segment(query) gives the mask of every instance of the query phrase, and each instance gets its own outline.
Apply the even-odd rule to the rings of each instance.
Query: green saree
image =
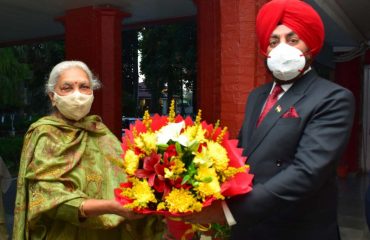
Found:
[[[91,198],[96,199],[114,199],[114,188],[126,179],[119,167],[111,163],[119,160],[122,152],[119,141],[102,122],[99,116],[89,116],[72,124],[53,116],[43,118],[32,124],[25,136],[18,179],[16,204],[15,208],[13,240],[37,240],[41,239],[64,240],[84,240],[113,239],[121,240],[132,239],[160,239],[163,227],[160,219],[155,216],[133,221],[125,220],[119,216],[106,214],[101,216],[88,218],[84,221],[80,221],[78,215],[80,205],[83,200]]]

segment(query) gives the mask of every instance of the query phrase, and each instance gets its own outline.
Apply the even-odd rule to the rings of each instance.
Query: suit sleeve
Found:
[[[291,165],[274,176],[264,183],[255,185],[253,191],[246,195],[237,196],[232,198],[227,201],[229,207],[233,215],[237,222],[251,225],[273,215],[276,210],[286,207],[295,202],[297,202],[314,194],[331,178],[335,176],[335,170],[339,159],[345,148],[349,137],[354,115],[354,100],[353,96],[349,91],[339,88],[330,92],[315,108],[303,131],[297,146],[295,157]]]

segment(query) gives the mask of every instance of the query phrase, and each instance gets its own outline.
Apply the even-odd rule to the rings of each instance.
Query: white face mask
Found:
[[[54,93],[53,100],[53,106],[56,106],[57,108],[63,116],[69,119],[78,121],[79,120],[85,116],[90,112],[91,106],[94,98],[93,94],[89,95],[80,93],[77,89],[74,93],[68,95],[62,96],[58,95],[55,91]]]
[[[284,43],[280,43],[279,45],[272,49],[267,59],[267,63],[268,67],[274,76],[275,77],[280,80],[287,81],[293,79],[299,75],[305,67],[306,61],[304,54],[298,49],[294,47],[288,45]]]

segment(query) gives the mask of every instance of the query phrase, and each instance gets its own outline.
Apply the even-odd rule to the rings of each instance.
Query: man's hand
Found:
[[[217,202],[213,202],[209,207],[203,208],[201,212],[197,213],[190,214],[182,217],[180,218],[184,221],[192,223],[205,224],[216,223],[223,224],[227,224],[227,223],[223,210],[222,206],[221,201],[215,201]]]

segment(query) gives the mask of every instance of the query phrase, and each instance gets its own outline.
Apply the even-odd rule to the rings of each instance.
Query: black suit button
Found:
[[[276,166],[279,167],[282,165],[282,161],[280,160],[276,160]]]

